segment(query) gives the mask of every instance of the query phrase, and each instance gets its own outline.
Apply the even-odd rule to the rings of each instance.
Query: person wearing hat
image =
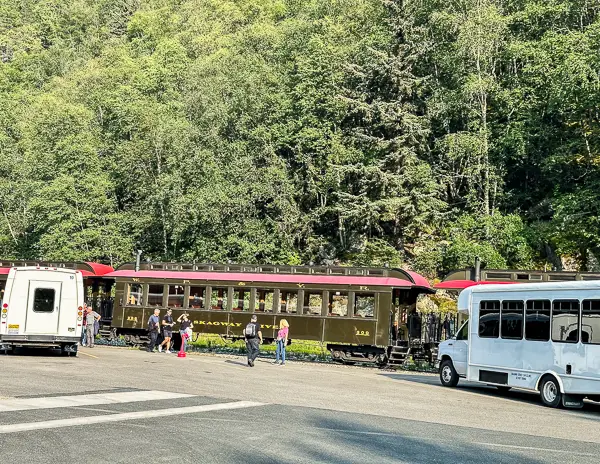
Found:
[[[164,339],[162,343],[158,347],[159,352],[162,352],[163,345],[166,345],[166,353],[171,353],[170,349],[172,336],[172,329],[175,323],[172,316],[172,309],[168,309],[166,314],[162,320],[162,326]]]
[[[177,320],[178,323],[180,323],[180,333],[183,346],[183,351],[186,351],[187,340],[191,337],[193,327],[193,323],[189,319],[189,314],[186,312],[182,313]]]

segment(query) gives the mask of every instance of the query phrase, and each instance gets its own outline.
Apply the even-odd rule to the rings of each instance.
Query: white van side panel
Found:
[[[64,269],[55,269],[51,270],[32,268],[15,268],[10,271],[5,291],[4,304],[8,305],[7,318],[3,319],[0,325],[0,336],[5,335],[5,342],[10,339],[39,335],[59,337],[61,341],[73,341],[81,336],[82,322],[79,309],[83,304],[84,299],[83,286],[83,278],[81,272]],[[52,314],[37,313],[32,310],[34,291],[36,287],[58,289],[55,295],[54,310]]]

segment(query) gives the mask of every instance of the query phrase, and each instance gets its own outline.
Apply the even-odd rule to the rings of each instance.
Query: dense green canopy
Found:
[[[600,125],[600,3],[581,0],[235,0],[0,0],[0,257],[106,261],[113,264],[131,260],[134,249],[141,248],[152,259],[292,263],[300,262],[407,265],[430,276],[469,264],[479,255],[489,267],[594,266],[600,253]]]

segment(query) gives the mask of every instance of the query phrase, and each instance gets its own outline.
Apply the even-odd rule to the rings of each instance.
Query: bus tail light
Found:
[[[7,302],[6,304],[5,302],[2,307],[1,314],[1,318],[5,319],[6,317],[7,319],[8,306]]]

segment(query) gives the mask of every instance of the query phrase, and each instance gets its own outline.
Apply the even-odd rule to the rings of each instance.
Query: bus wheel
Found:
[[[560,405],[562,395],[561,395],[559,386],[555,378],[551,376],[547,376],[542,380],[540,388],[540,396],[542,401],[545,406],[556,408]]]
[[[446,387],[455,387],[458,383],[459,377],[455,369],[451,360],[447,359],[441,362],[440,369],[440,380],[442,385]]]

